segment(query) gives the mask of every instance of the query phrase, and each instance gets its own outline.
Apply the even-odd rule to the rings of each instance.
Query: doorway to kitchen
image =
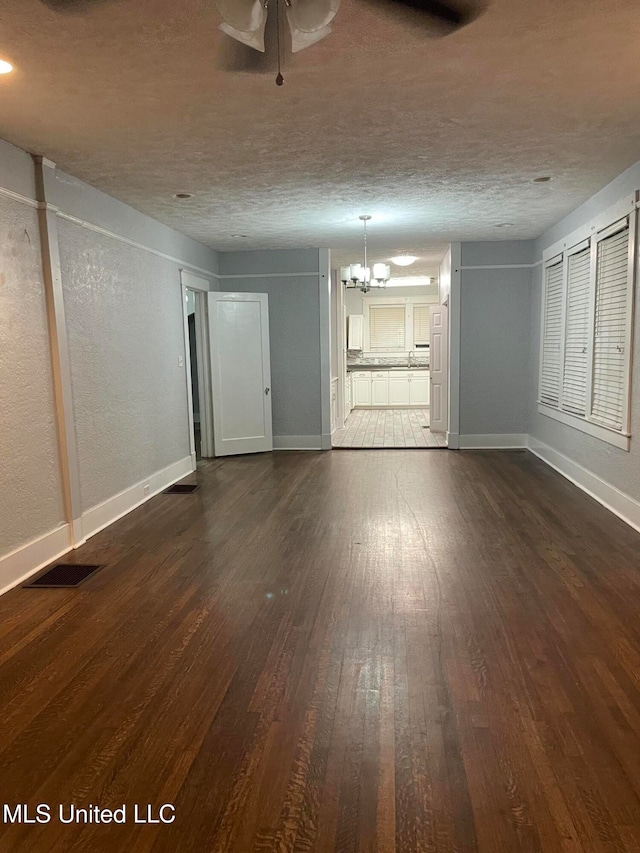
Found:
[[[402,276],[391,280],[385,288],[364,293],[358,288],[335,289],[336,303],[342,301],[342,317],[335,327],[342,344],[342,358],[337,360],[343,373],[344,401],[337,417],[332,439],[334,448],[425,448],[438,449],[447,447],[446,392],[443,382],[446,377],[446,307],[440,305],[438,284],[435,277],[416,277]]]

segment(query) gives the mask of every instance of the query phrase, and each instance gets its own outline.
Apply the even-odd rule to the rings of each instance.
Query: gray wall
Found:
[[[632,436],[630,452],[624,451],[538,413],[537,409],[540,338],[540,317],[542,293],[542,273],[539,266],[533,274],[531,324],[532,349],[529,395],[530,417],[530,435],[592,472],[631,497],[640,500],[640,445],[638,439],[640,428],[640,323],[640,312],[636,302],[633,371],[634,377],[631,406],[631,428]],[[537,259],[541,261],[544,250],[640,187],[640,161],[538,239],[535,246]],[[636,283],[636,301],[639,295]]]
[[[531,261],[534,251],[534,243],[525,241],[466,243],[461,244],[461,334],[460,357],[460,435],[523,434],[528,432],[529,400],[531,302]]]
[[[0,557],[53,530],[65,522],[61,488],[47,322],[36,209],[0,196],[0,460]],[[28,190],[28,176],[32,171],[30,157],[22,160],[14,155],[9,159],[14,178],[13,185]],[[6,147],[0,147],[0,180],[5,161]]]
[[[319,274],[319,249],[306,250],[237,252],[218,253],[219,271],[223,277],[217,282],[218,290],[267,293],[269,298],[273,427],[274,437],[307,436],[317,439],[322,435]],[[314,273],[309,275],[291,275],[291,273]],[[241,276],[227,279],[223,276]]]
[[[164,468],[189,456],[186,381],[184,368],[178,368],[178,355],[185,356],[180,278],[180,268],[217,272],[217,254],[62,172],[46,169],[47,199],[59,209],[58,222],[63,288],[72,379],[74,424],[78,448],[83,512]],[[35,171],[30,155],[0,141],[0,398],[2,406],[0,425],[0,558],[65,524],[46,308],[35,199]],[[24,197],[24,202],[5,197],[2,189]]]
[[[178,366],[178,358],[185,355],[179,268],[175,264],[63,220],[59,225],[60,256],[72,380],[74,412],[83,512],[190,454],[185,368]]]
[[[216,271],[218,254],[61,171],[49,176],[47,190],[53,203],[63,211],[58,223],[61,269],[72,380],[74,413],[83,513],[190,454],[185,367],[178,367],[178,358],[188,359],[184,343],[180,269],[184,267]],[[105,229],[137,246],[97,231],[87,225]],[[83,222],[70,221],[67,215]]]

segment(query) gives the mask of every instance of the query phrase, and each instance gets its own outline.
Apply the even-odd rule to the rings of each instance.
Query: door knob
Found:
[[[270,389],[271,388],[267,387],[265,389],[265,395],[268,395],[270,391]]]

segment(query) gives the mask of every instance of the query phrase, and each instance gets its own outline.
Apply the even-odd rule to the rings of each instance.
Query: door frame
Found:
[[[181,296],[183,312],[183,326],[185,350],[185,368],[190,448],[192,463],[192,470],[196,469],[195,431],[193,415],[192,376],[190,353],[187,302],[187,289],[195,294],[195,326],[201,438],[201,454],[204,459],[214,457],[213,428],[213,413],[212,404],[207,313],[207,293],[212,289],[210,280],[189,270],[181,269]]]

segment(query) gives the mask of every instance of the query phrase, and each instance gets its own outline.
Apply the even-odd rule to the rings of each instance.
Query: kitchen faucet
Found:
[[[412,367],[412,359],[414,359],[414,352],[413,350],[409,352],[408,357],[407,365],[409,368]]]

